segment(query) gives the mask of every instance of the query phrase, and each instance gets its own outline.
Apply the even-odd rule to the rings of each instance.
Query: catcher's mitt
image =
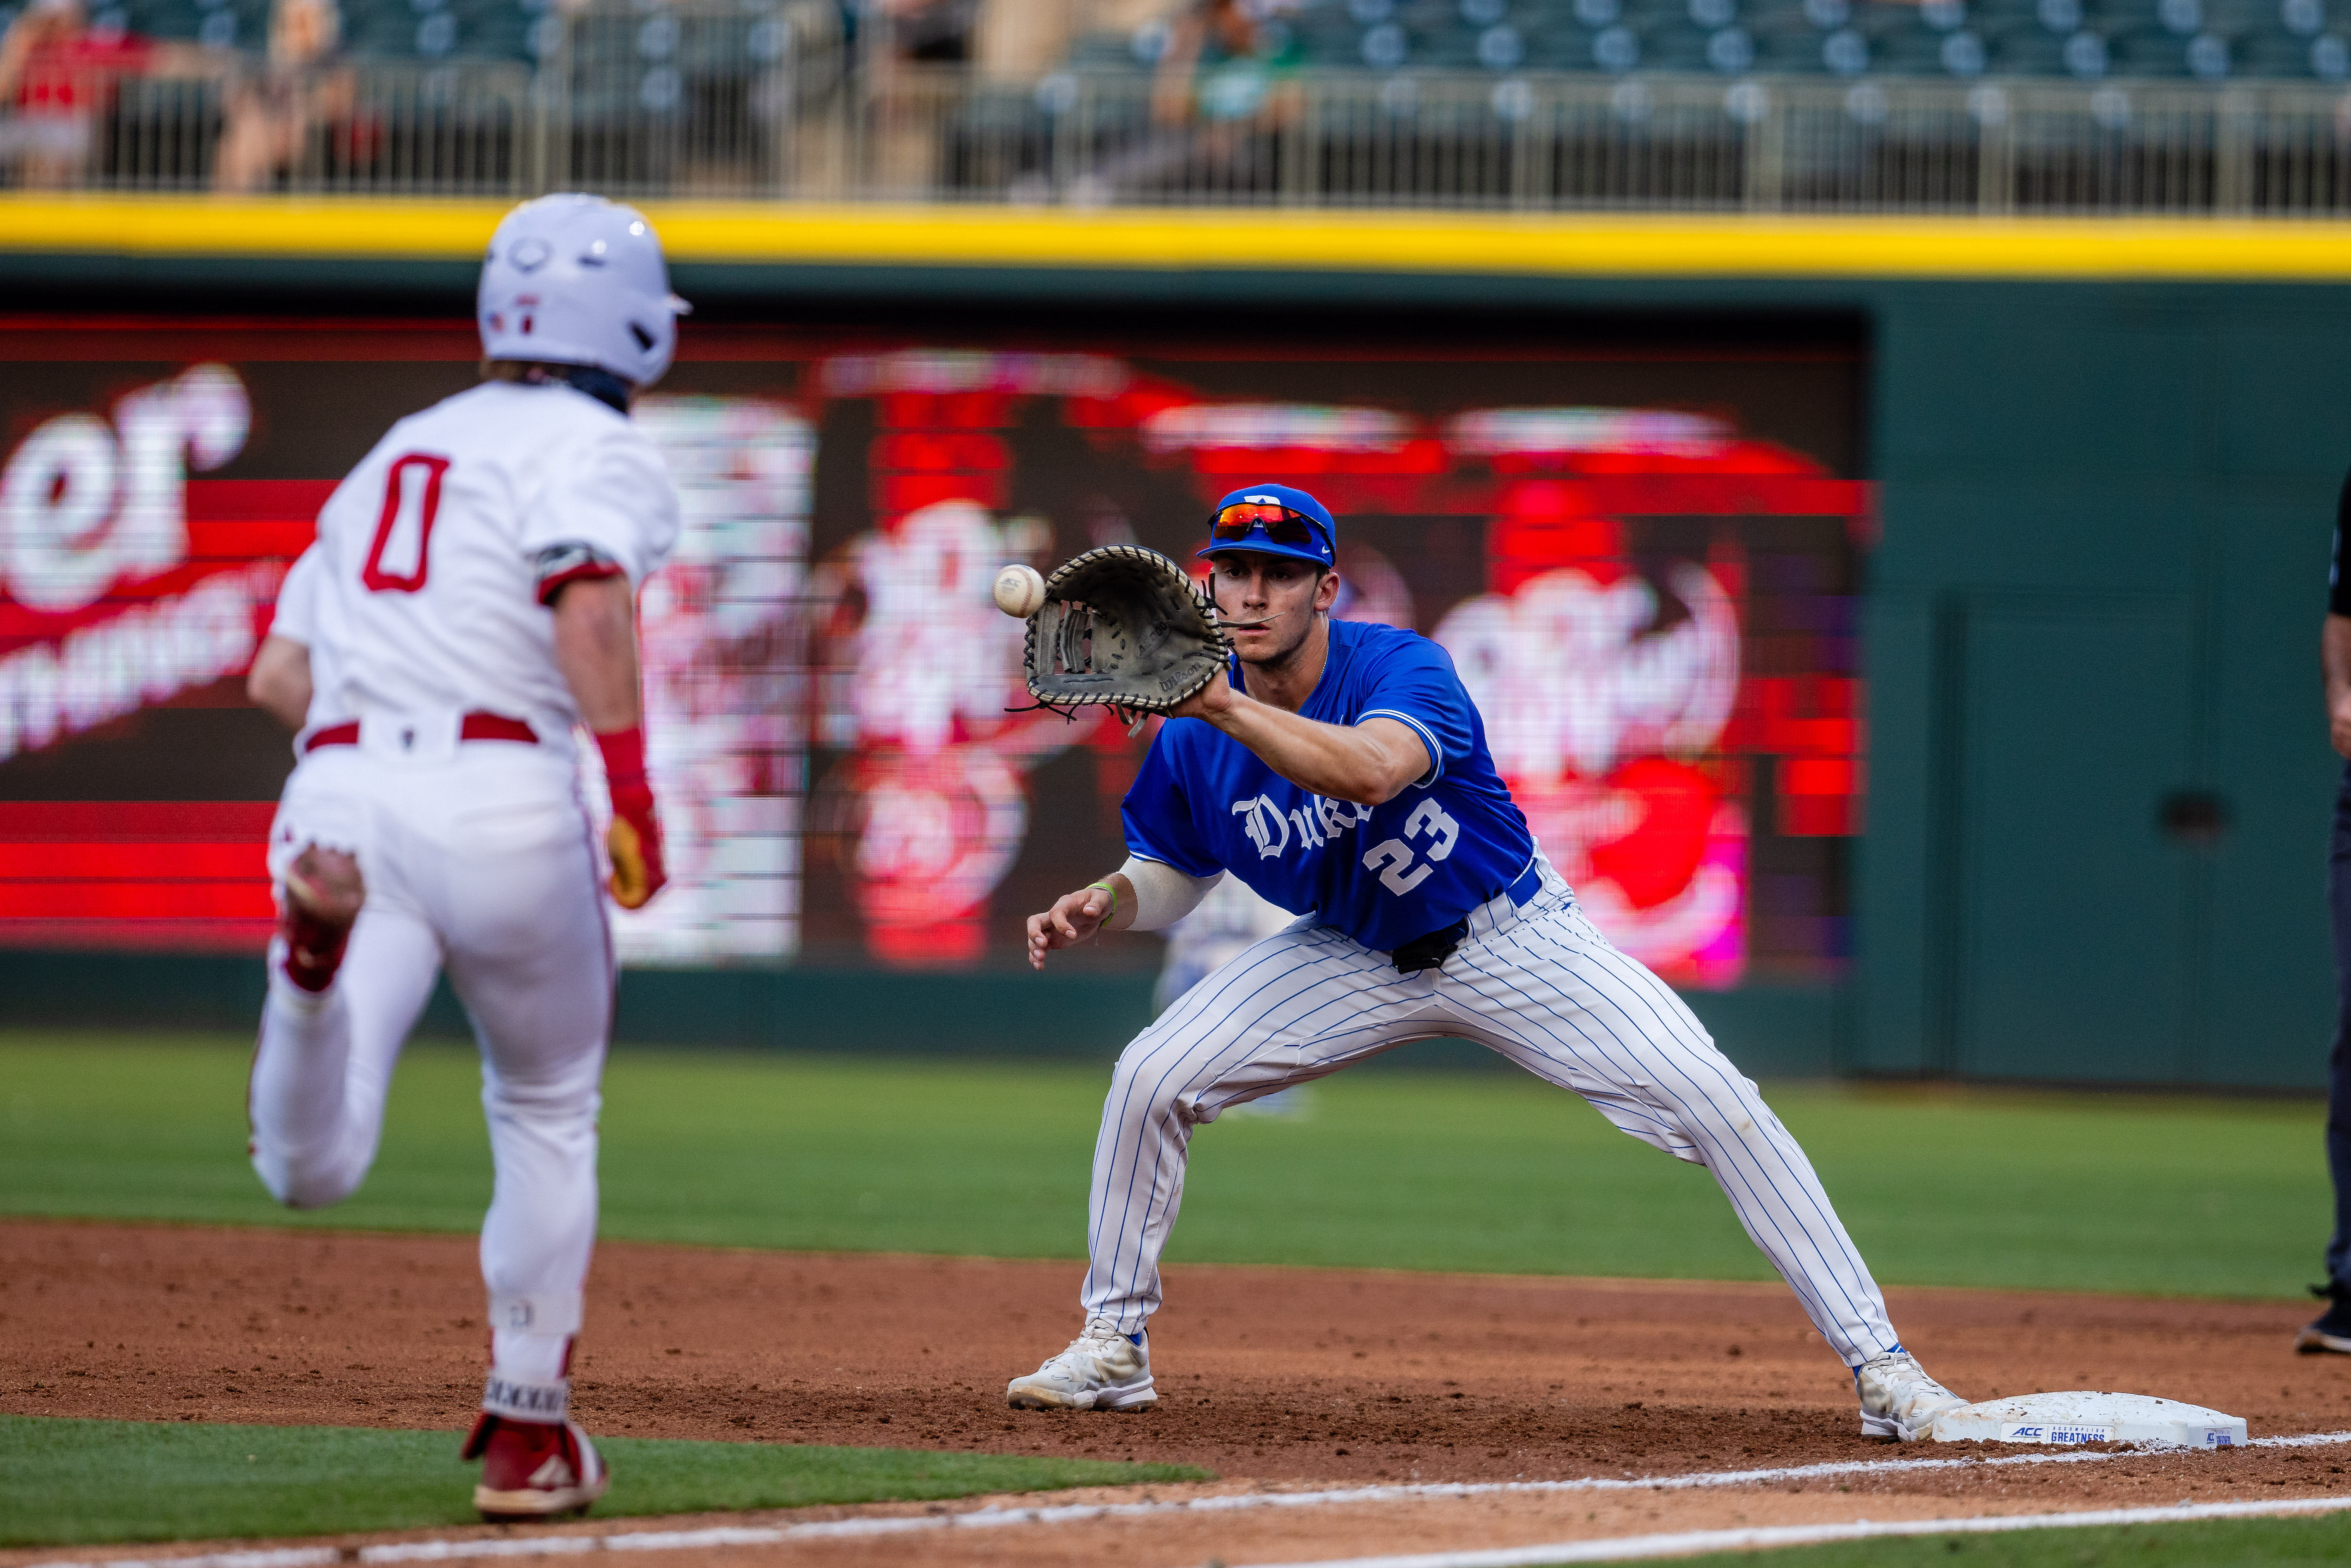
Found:
[[[1139,713],[1165,713],[1204,688],[1232,656],[1228,636],[1217,622],[1215,605],[1174,560],[1147,549],[1113,544],[1086,551],[1061,566],[1046,580],[1044,602],[1028,620],[1025,655],[1026,683],[1040,706],[1050,709],[1092,704]]]

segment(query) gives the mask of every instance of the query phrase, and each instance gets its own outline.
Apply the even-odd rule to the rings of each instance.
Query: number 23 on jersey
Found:
[[[1460,831],[1458,821],[1432,800],[1423,800],[1407,819],[1402,836],[1385,839],[1369,848],[1361,858],[1364,868],[1376,872],[1383,885],[1393,894],[1408,894],[1433,873],[1436,863],[1448,858],[1458,841]],[[1425,837],[1430,841],[1418,852],[1410,841]]]

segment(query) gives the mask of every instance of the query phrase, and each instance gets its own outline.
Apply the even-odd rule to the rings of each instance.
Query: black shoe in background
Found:
[[[2298,1332],[2294,1348],[2300,1354],[2351,1354],[2351,1281],[2337,1280],[2325,1285],[2310,1286],[2311,1294],[2332,1302],[2325,1313]]]

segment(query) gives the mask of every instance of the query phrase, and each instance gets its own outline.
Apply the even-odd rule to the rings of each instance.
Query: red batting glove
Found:
[[[641,727],[595,736],[603,758],[612,814],[607,844],[612,869],[608,888],[622,908],[636,909],[644,906],[666,883],[662,835],[654,799],[645,769],[643,736]]]

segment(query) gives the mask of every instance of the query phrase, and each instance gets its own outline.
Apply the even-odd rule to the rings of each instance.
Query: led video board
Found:
[[[1403,351],[1258,343],[1225,350],[1150,339],[1044,348],[690,326],[684,359],[637,413],[667,456],[686,503],[684,541],[642,600],[652,766],[673,838],[674,889],[644,912],[613,915],[625,962],[961,966],[1015,961],[1022,917],[1122,858],[1117,804],[1148,742],[1098,711],[1073,721],[1024,708],[1019,624],[994,611],[987,584],[1008,560],[1050,568],[1091,544],[1134,540],[1188,560],[1217,495],[1254,479],[1304,485],[1341,517],[1342,615],[1411,627],[1447,648],[1484,715],[1498,760],[1546,850],[1614,940],[1683,985],[1816,974],[1844,955],[1844,847],[1859,828],[1863,755],[1852,612],[1870,497],[1853,475],[1859,365],[1852,352]],[[22,946],[258,947],[271,924],[261,844],[291,753],[282,731],[242,704],[241,677],[319,502],[391,421],[473,380],[470,333],[392,323],[23,323],[0,393],[0,943]],[[1244,935],[1288,914],[1221,899],[1176,946]],[[1161,944],[1132,937],[1076,956],[1079,963],[1154,964]]]

